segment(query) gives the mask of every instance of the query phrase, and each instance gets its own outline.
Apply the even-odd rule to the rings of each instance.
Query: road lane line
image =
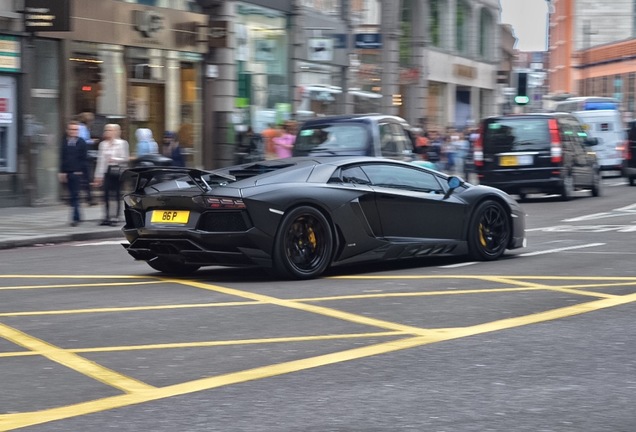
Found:
[[[138,351],[143,350],[176,349],[187,348],[200,348],[224,346],[251,345],[302,342],[312,342],[330,340],[338,340],[386,337],[397,336],[405,336],[404,332],[386,331],[388,332],[357,333],[320,335],[314,336],[298,336],[271,338],[255,339],[230,340],[171,343],[140,345],[112,346],[68,349],[67,351],[78,354],[93,353]],[[7,357],[28,357],[40,354],[33,352],[15,351],[11,352],[0,353],[0,358]]]
[[[592,243],[586,244],[581,245],[558,248],[547,250],[532,252],[520,254],[517,256],[523,257],[534,256],[553,253],[564,252],[562,251],[581,249],[585,248],[596,247],[605,245],[605,243]]]
[[[127,393],[137,392],[155,388],[147,384],[114,371],[59,347],[55,346],[7,325],[0,323],[0,337],[41,355],[46,358],[63,366]]]
[[[28,285],[16,286],[0,287],[0,291],[19,290],[42,289],[76,288],[97,287],[122,286],[130,286],[152,284],[159,284],[164,282],[159,281],[151,280],[153,281],[133,282],[123,282],[101,283],[72,284],[41,285]]]

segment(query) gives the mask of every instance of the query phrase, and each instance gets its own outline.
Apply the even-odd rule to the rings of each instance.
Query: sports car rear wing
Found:
[[[149,186],[158,183],[187,177],[186,181],[195,185],[203,192],[209,191],[212,187],[210,183],[213,179],[218,179],[223,183],[227,183],[237,181],[234,176],[191,168],[167,167],[139,167],[125,170],[122,174],[121,178],[122,182],[132,179],[134,183],[134,188],[133,193],[141,192]]]

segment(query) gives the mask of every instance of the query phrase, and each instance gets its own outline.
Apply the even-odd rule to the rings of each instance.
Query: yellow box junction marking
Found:
[[[262,339],[252,339],[229,341],[214,341],[110,347],[62,349],[0,323],[0,336],[29,350],[25,352],[0,353],[0,357],[40,355],[123,391],[121,395],[45,410],[0,415],[0,430],[4,431],[151,401],[304,370],[459,338],[554,320],[635,302],[636,294],[615,295],[589,290],[595,288],[636,285],[636,278],[603,277],[497,276],[340,276],[336,279],[372,280],[401,279],[466,279],[488,281],[514,287],[401,293],[382,293],[291,299],[284,299],[200,282],[160,278],[97,276],[37,276],[10,275],[0,276],[0,280],[10,278],[109,279],[144,279],[148,283],[167,282],[211,291],[240,298],[244,301],[177,305],[84,309],[60,311],[4,312],[0,316],[117,312],[204,307],[275,305],[378,328],[385,331],[369,333],[311,336],[296,336]],[[404,338],[319,356],[285,362],[191,381],[159,388],[153,387],[82,358],[78,353],[157,349],[167,349],[246,344],[277,343],[370,337],[392,337],[405,336]],[[518,317],[499,320],[461,328],[427,329],[372,318],[312,304],[305,302],[324,302],[334,300],[407,296],[481,294],[540,290],[561,292],[598,298],[589,302]],[[555,286],[529,282],[533,280],[603,282]],[[106,284],[85,284],[82,286],[110,285]],[[73,284],[73,288],[81,288],[82,284]]]

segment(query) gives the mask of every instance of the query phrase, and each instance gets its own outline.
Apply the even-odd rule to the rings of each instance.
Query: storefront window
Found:
[[[245,3],[236,3],[237,20],[235,27],[237,41],[236,52],[236,59],[238,66],[238,93],[235,105],[244,124],[251,125],[257,132],[265,129],[268,123],[276,123],[289,115],[291,99],[289,92],[287,57],[288,39],[286,29],[286,16],[281,12]]]
[[[72,47],[72,54],[69,59],[71,69],[72,93],[74,97],[73,110],[74,114],[89,113],[93,121],[88,124],[91,136],[97,143],[101,139],[104,125],[117,120],[120,124],[126,115],[125,97],[126,93],[126,77],[123,56],[123,47],[114,45],[73,42]]]

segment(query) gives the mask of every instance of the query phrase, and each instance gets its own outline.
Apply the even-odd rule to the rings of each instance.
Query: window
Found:
[[[352,166],[344,169],[329,180],[330,183],[335,182],[351,184],[369,185],[370,181],[362,169],[358,166]]]
[[[383,157],[397,158],[395,157],[405,156],[405,153],[409,153],[412,149],[410,138],[408,137],[407,133],[401,125],[394,123],[386,123],[380,125],[381,152]]]
[[[421,192],[443,193],[443,189],[434,174],[422,171],[414,167],[390,165],[386,164],[368,164],[361,167],[371,182],[372,186],[398,189]]]
[[[430,0],[429,7],[430,8],[429,23],[430,30],[429,31],[430,37],[430,41],[433,46],[439,47],[441,46],[440,27],[440,6],[438,0]]]
[[[493,46],[493,41],[491,40],[494,26],[492,17],[486,9],[482,9],[480,16],[480,20],[479,47],[479,56],[484,59],[488,60],[492,57],[491,52],[491,46]]]

